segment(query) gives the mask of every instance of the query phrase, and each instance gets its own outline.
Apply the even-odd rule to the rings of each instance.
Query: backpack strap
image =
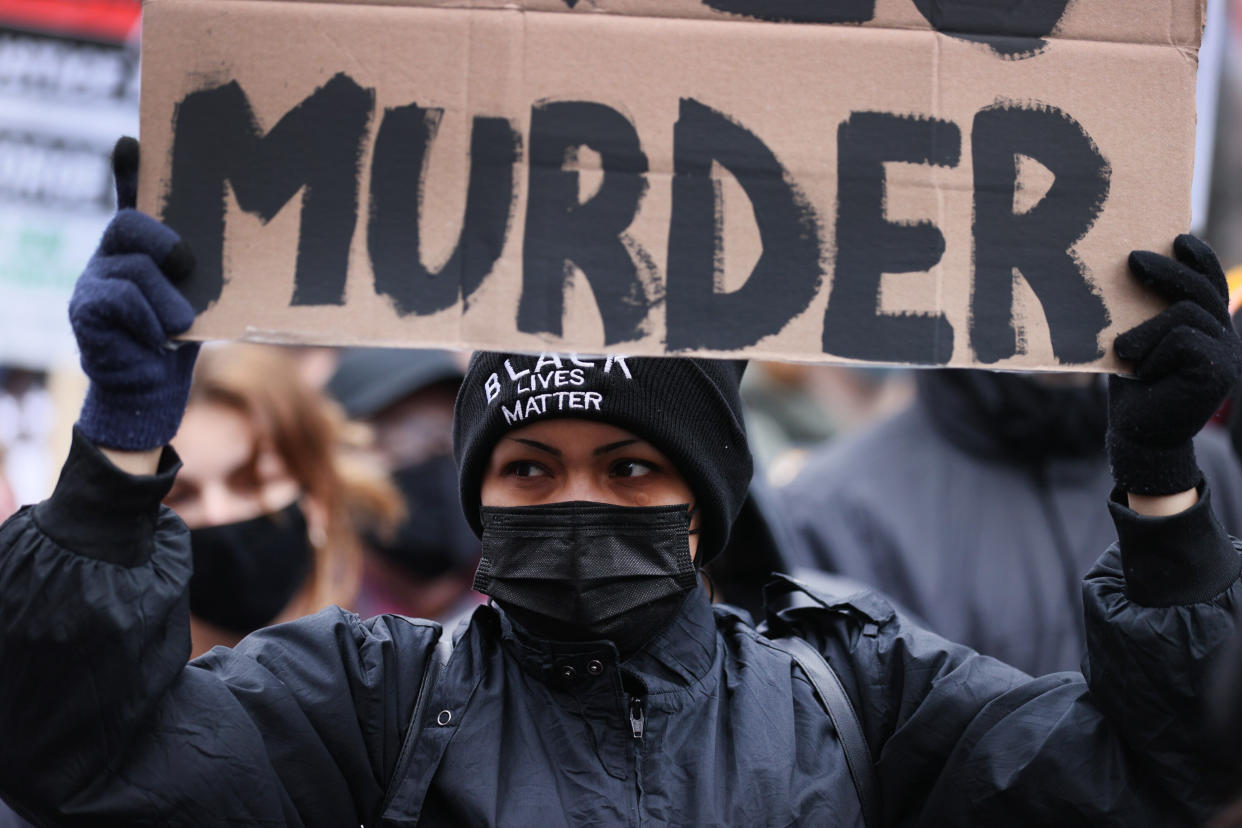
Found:
[[[867,828],[879,828],[879,802],[874,764],[857,714],[838,676],[821,654],[803,639],[792,635],[768,640],[776,647],[789,655],[808,678],[837,733],[855,789],[860,801],[864,822]]]
[[[767,618],[761,630],[773,646],[790,656],[806,676],[836,730],[861,807],[866,828],[880,828],[881,804],[875,767],[858,714],[839,677],[822,654],[804,639],[794,634],[794,618],[805,612],[834,612],[824,602],[813,596],[806,586],[787,576],[781,576],[764,589]],[[874,635],[877,628],[876,619],[860,612],[864,635]]]

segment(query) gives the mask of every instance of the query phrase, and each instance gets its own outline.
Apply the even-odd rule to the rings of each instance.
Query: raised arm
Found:
[[[184,413],[198,347],[197,343],[172,343],[171,338],[187,331],[194,319],[194,310],[174,286],[194,270],[193,255],[173,230],[135,209],[139,145],[131,138],[122,138],[112,153],[119,210],[105,230],[98,249],[77,282],[69,307],[70,320],[79,346],[82,367],[91,383],[76,427],[120,469],[141,476],[156,472],[161,450],[175,434]]]
[[[106,254],[101,246],[105,261],[93,262],[79,284],[71,311],[75,319],[75,332],[81,330],[90,344],[109,345],[106,329],[92,335],[88,330],[97,325],[101,299],[109,292],[97,279],[107,277],[113,266],[118,249]],[[149,270],[148,264],[140,258],[144,254],[171,280],[181,279],[193,269],[193,259],[186,247],[173,237],[151,226],[151,233],[157,246],[152,250],[145,250],[147,243],[127,244],[138,256],[130,259],[131,266]],[[105,457],[121,470],[138,476],[155,474],[165,440],[145,446],[150,440],[123,441],[126,447],[110,447],[106,441],[98,444]],[[127,137],[119,140],[113,152],[112,161],[117,188],[118,211],[135,210],[137,197],[138,143]],[[161,306],[171,306],[174,318],[166,320],[172,324],[166,333],[175,334],[185,330],[194,317],[188,305],[170,293],[162,297]],[[178,387],[187,384],[197,350],[197,346],[191,346],[180,356],[185,376],[176,377]],[[92,409],[107,405],[107,393],[92,396]],[[84,350],[83,367],[89,371]],[[88,411],[88,420],[99,420]],[[91,362],[97,362],[99,358],[93,354]],[[113,239],[121,234],[115,231]],[[157,279],[155,289],[160,290]]]
[[[836,611],[805,619],[809,637],[821,646],[854,694],[877,764],[887,825],[1200,825],[1229,799],[1239,774],[1209,749],[1205,706],[1214,669],[1229,649],[1242,599],[1242,556],[1216,520],[1190,444],[1242,372],[1242,348],[1225,312],[1225,282],[1210,248],[1187,235],[1174,242],[1174,259],[1139,252],[1130,259],[1135,276],[1171,302],[1165,311],[1117,339],[1117,352],[1134,365],[1135,378],[1112,378],[1108,448],[1117,485],[1109,505],[1120,537],[1084,581],[1084,602],[1088,649],[1083,675],[1064,673],[1034,678],[911,626],[872,596],[858,596],[824,607]]]
[[[188,530],[162,502],[179,467],[176,454],[166,447],[184,412],[197,345],[170,346],[169,339],[188,329],[194,313],[172,284],[193,262],[173,230],[132,209],[136,146],[121,144],[116,155],[119,210],[75,288],[70,314],[90,387],[59,482],[50,500],[20,511],[0,527],[0,762],[0,796],[39,824],[194,825],[355,825],[372,822],[394,766],[429,650],[441,632],[436,625],[379,620],[366,623],[337,609],[255,634],[233,650],[218,650],[190,664],[188,585],[191,569]]]
[[[1111,466],[1119,491],[1125,493],[1130,509],[1150,517],[1168,516],[1189,509],[1198,499],[1196,488],[1202,477],[1195,460],[1192,440],[1219,407],[1242,373],[1242,347],[1228,313],[1228,286],[1218,259],[1207,245],[1191,235],[1181,235],[1174,241],[1174,259],[1148,251],[1135,251],[1129,258],[1130,270],[1139,281],[1171,304],[1159,314],[1116,338],[1115,353],[1133,366],[1134,378],[1111,376],[1108,448]]]

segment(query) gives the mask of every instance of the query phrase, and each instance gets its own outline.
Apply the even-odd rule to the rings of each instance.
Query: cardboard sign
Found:
[[[768,358],[1054,369],[1112,368],[1111,340],[1158,308],[1128,277],[1124,261],[1131,248],[1166,250],[1189,221],[1196,61],[1204,12],[1201,0],[490,0],[379,2],[290,2],[286,0],[148,0],[144,9],[141,206],[183,233],[200,264],[185,292],[202,313],[192,335],[292,342],[411,344],[537,351],[722,354]]]

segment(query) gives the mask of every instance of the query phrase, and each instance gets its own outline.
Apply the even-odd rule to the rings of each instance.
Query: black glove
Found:
[[[134,208],[137,186],[138,144],[133,138],[121,138],[113,152],[119,211],[105,230],[99,248],[76,283],[68,314],[79,346],[82,368],[91,381],[77,427],[98,446],[133,451],[155,448],[166,444],[177,431],[185,407],[198,344],[170,345],[169,337],[184,332],[193,323],[194,311],[172,284],[193,270],[193,257],[174,231]]]
[[[1235,455],[1238,459],[1242,461],[1242,383],[1238,383],[1231,394],[1227,425]],[[1235,331],[1242,331],[1242,310],[1237,310],[1233,316],[1233,326]]]
[[[1136,379],[1111,376],[1107,445],[1114,478],[1123,491],[1144,495],[1170,495],[1195,487],[1201,478],[1191,440],[1210,419],[1242,373],[1242,342],[1234,331],[1228,312],[1228,290],[1223,271],[1213,251],[1202,240],[1183,234],[1174,241],[1175,260],[1146,250],[1131,253],[1128,264],[1134,276],[1172,304],[1158,315],[1115,338],[1117,357],[1132,364]]]

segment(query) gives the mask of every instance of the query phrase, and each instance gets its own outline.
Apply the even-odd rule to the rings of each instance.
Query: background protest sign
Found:
[[[187,237],[201,265],[186,293],[203,310],[192,335],[326,343],[395,343],[587,352],[745,354],[757,357],[1045,368],[1112,367],[1108,343],[1157,307],[1125,274],[1125,256],[1134,247],[1164,250],[1189,221],[1196,57],[1203,21],[1202,0],[939,0],[475,0],[458,4],[260,0],[149,0],[144,9],[141,204]]]
[[[93,252],[114,207],[109,154],[118,135],[132,134],[138,126],[138,48],[130,38],[139,21],[140,5],[132,0],[12,0],[0,4],[0,363],[38,370],[77,364],[77,353],[66,310],[74,281]]]

